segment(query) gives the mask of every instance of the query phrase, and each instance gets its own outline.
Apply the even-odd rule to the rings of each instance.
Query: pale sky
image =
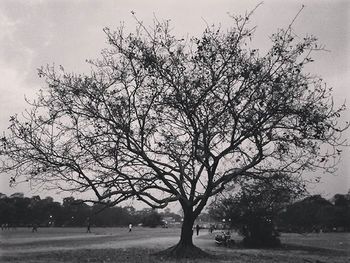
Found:
[[[21,112],[26,108],[25,97],[34,98],[37,91],[44,86],[43,80],[38,78],[36,69],[47,64],[63,65],[66,71],[85,72],[90,69],[85,60],[99,57],[101,49],[108,46],[102,29],[107,26],[115,30],[123,21],[128,32],[132,32],[136,24],[130,12],[135,11],[137,18],[150,26],[155,15],[159,19],[170,19],[174,31],[178,36],[199,35],[208,24],[218,24],[229,28],[231,21],[227,13],[242,14],[253,9],[261,1],[249,0],[199,0],[195,1],[187,0],[106,0],[100,1],[84,0],[42,0],[32,1],[0,0],[0,132],[6,131],[10,115]],[[330,0],[266,0],[256,11],[251,22],[251,26],[258,25],[253,44],[264,51],[269,45],[269,36],[279,28],[287,27],[304,3],[305,7],[293,26],[295,33],[301,37],[307,34],[315,35],[330,52],[322,52],[314,55],[315,63],[308,70],[322,77],[333,88],[335,101],[338,106],[345,100],[350,104],[350,1]],[[350,168],[350,146],[344,152],[337,175],[325,174],[320,184],[310,187],[312,193],[322,194],[326,197],[330,197],[336,193],[346,193],[350,188],[349,172]],[[55,192],[38,192],[25,185],[9,188],[9,177],[0,175],[0,192],[7,194],[23,191],[28,197],[38,193],[43,197],[50,195],[57,198]],[[350,121],[349,109],[342,119]],[[345,138],[349,138],[350,132],[346,131]],[[321,170],[316,174],[322,174]]]

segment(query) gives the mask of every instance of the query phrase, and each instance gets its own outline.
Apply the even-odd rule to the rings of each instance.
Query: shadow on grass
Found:
[[[47,252],[23,253],[11,256],[0,256],[0,262],[5,263],[23,262],[28,263],[40,263],[77,262],[87,262],[91,263],[100,262],[117,262],[140,263],[168,263],[172,262],[189,263],[200,263],[198,262],[213,263],[218,261],[215,257],[192,259],[172,259],[154,254],[160,251],[155,249],[137,248],[129,248],[127,249],[91,249],[71,250],[67,250]]]
[[[339,256],[348,256],[350,255],[350,251],[342,250],[339,249],[323,248],[318,247],[301,245],[293,244],[282,244],[282,246],[281,247],[276,249],[277,250],[290,251],[302,251],[306,252],[320,255]]]
[[[350,254],[345,251],[288,244],[279,248],[261,249],[249,249],[240,247],[236,247],[218,250],[214,248],[205,251],[211,255],[207,258],[183,259],[172,259],[158,255],[154,255],[160,250],[154,249],[140,248],[116,249],[86,249],[66,250],[46,252],[23,253],[16,255],[6,255],[0,256],[0,262],[7,263],[35,263],[45,263],[71,262],[75,263],[80,262],[90,262],[88,263],[103,262],[108,263],[113,262],[148,263],[171,263],[176,262],[185,263],[199,263],[238,262],[246,263],[257,262],[324,262],[322,261],[306,261],[302,261],[291,258],[297,251],[302,253],[302,258],[308,255],[313,256],[338,257],[340,259]]]
[[[270,251],[289,252],[298,251],[313,254],[328,256],[350,256],[350,251],[348,251],[341,249],[329,248],[325,248],[313,246],[301,245],[289,243],[283,243],[279,246],[275,247],[260,247],[256,248],[252,247],[245,247],[242,242],[237,242],[232,246],[226,248],[229,250],[240,252],[247,251],[253,251],[257,250],[264,251]]]

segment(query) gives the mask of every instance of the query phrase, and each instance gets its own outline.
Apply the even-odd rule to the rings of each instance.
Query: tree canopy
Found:
[[[211,197],[222,191],[227,183],[241,176],[268,177],[275,172],[299,174],[306,169],[318,167],[331,168],[340,152],[342,127],[337,123],[344,106],[337,108],[333,105],[330,90],[321,79],[303,71],[305,66],[313,61],[311,57],[312,52],[322,49],[314,36],[299,37],[292,31],[292,25],[271,35],[271,48],[262,55],[259,50],[250,48],[250,44],[255,28],[248,26],[251,13],[244,16],[232,17],[232,26],[227,30],[209,25],[200,37],[181,39],[172,34],[168,21],[156,21],[151,29],[135,18],[139,25],[133,33],[126,34],[122,26],[115,31],[105,28],[109,47],[102,51],[101,58],[89,62],[92,66],[90,74],[78,74],[65,72],[64,68],[44,67],[39,70],[39,76],[45,79],[46,85],[28,110],[21,116],[11,116],[10,132],[2,138],[1,155],[5,156],[2,168],[3,172],[14,171],[13,183],[20,175],[31,181],[47,184],[64,191],[82,192],[91,191],[97,196],[91,202],[102,202],[113,205],[130,198],[136,198],[153,207],[162,208],[175,201],[180,202],[184,212],[184,221],[181,242],[192,244],[191,229],[194,221]]]

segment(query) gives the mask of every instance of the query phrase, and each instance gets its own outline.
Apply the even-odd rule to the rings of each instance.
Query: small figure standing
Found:
[[[35,222],[32,227],[32,232],[37,232],[37,230],[38,226]]]
[[[129,224],[129,232],[133,231],[132,230],[132,224]]]
[[[198,237],[199,234],[200,226],[197,224],[196,227],[196,231]]]
[[[88,216],[87,221],[87,233],[91,233],[91,229],[90,231],[91,225],[90,219]]]

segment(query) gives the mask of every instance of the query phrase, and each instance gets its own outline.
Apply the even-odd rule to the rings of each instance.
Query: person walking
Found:
[[[129,232],[133,231],[132,230],[132,224],[130,222],[129,227]]]
[[[87,233],[91,233],[91,228],[90,230],[91,226],[90,217],[88,217],[87,220]]]
[[[211,224],[210,223],[209,232],[211,234],[213,233],[213,229],[215,227]]]
[[[197,223],[196,227],[197,237],[199,235],[200,227]]]

